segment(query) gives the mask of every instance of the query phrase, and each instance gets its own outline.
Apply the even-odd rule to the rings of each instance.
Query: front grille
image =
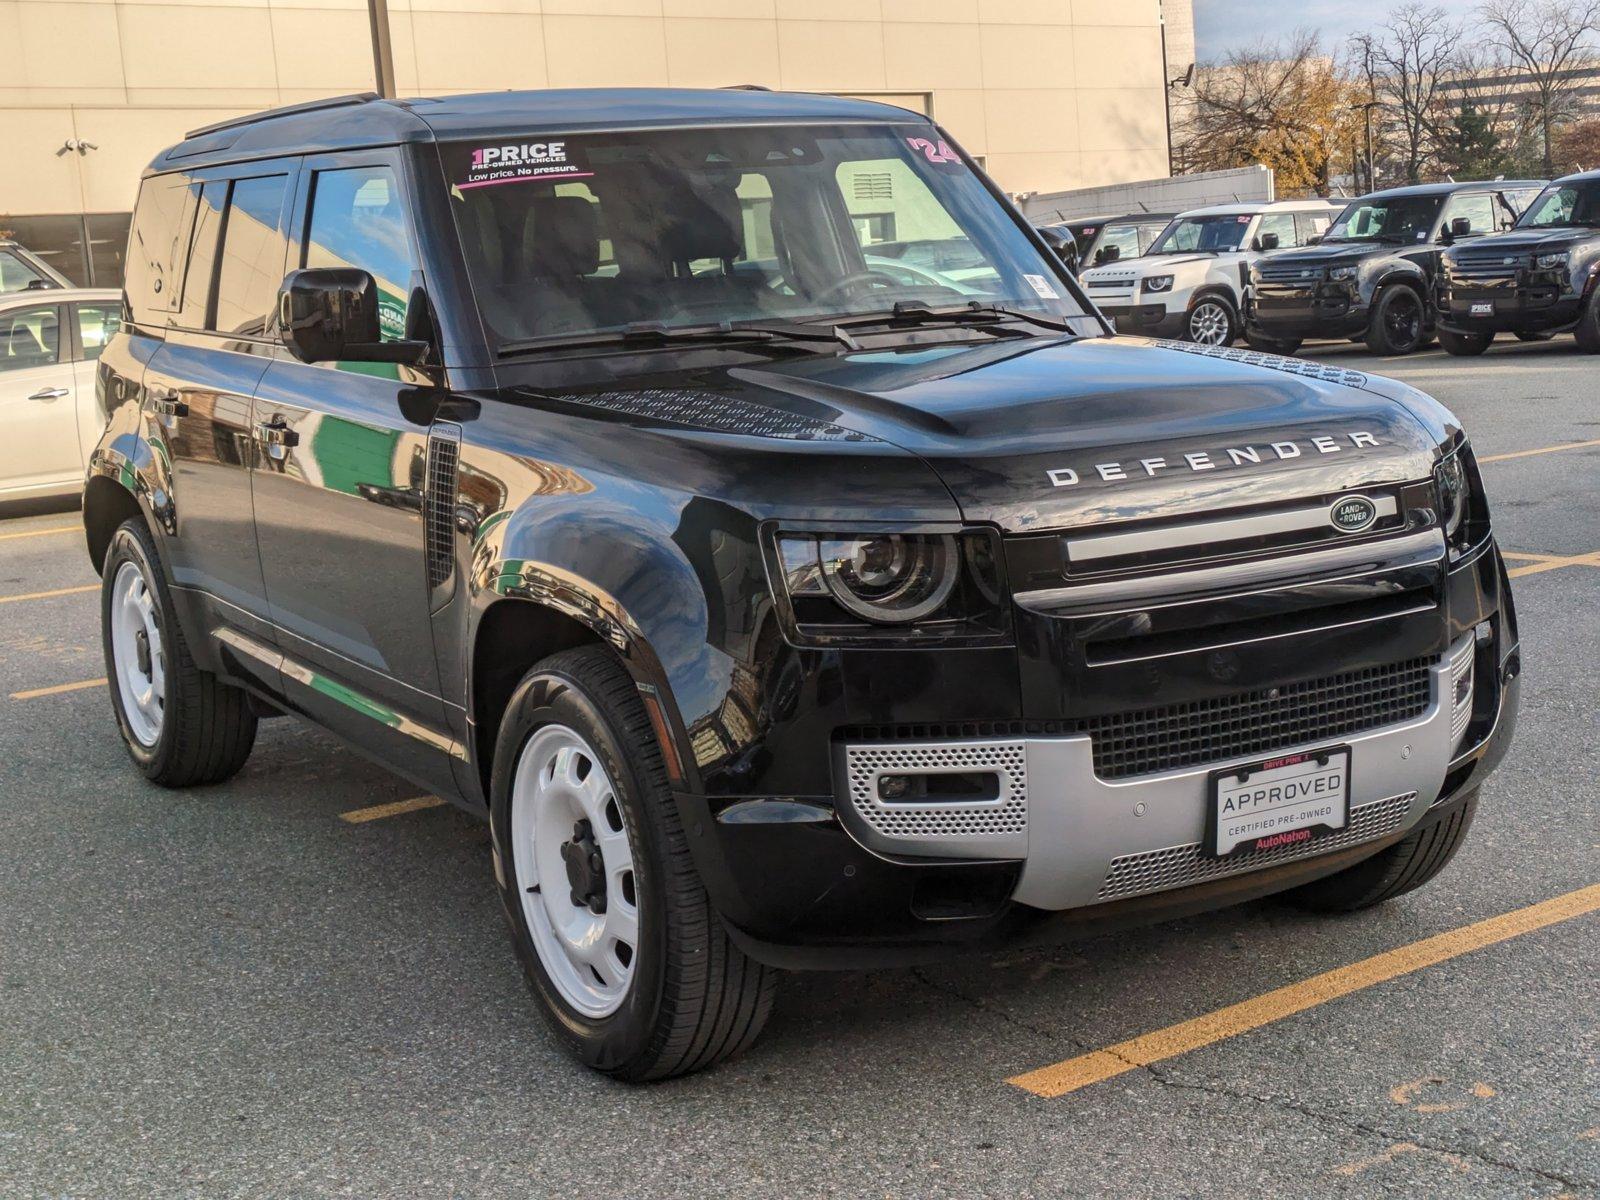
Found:
[[[457,427],[440,424],[435,428],[429,440],[427,485],[425,504],[427,574],[430,588],[437,588],[450,579],[454,566],[453,518],[456,498],[460,432]]]
[[[1511,254],[1499,253],[1495,254],[1461,255],[1449,262],[1447,269],[1448,276],[1453,284],[1498,283],[1515,280],[1525,262],[1522,256]]]
[[[1084,719],[1074,724],[1092,737],[1095,774],[1102,779],[1115,779],[1179,769],[1269,752],[1311,741],[1323,741],[1416,718],[1426,711],[1431,700],[1431,660],[1422,658],[1219,698],[1157,707]]]
[[[1255,268],[1258,276],[1263,282],[1293,283],[1309,287],[1319,281],[1322,273],[1319,267],[1292,262],[1280,262],[1260,261]]]
[[[1167,890],[1275,865],[1281,862],[1323,854],[1384,836],[1399,828],[1417,793],[1412,792],[1352,808],[1345,830],[1300,844],[1265,850],[1249,850],[1221,859],[1205,855],[1199,842],[1115,858],[1096,898],[1103,901]]]

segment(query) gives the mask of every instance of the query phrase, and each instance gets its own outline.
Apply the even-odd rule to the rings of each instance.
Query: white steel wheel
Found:
[[[538,729],[526,741],[513,776],[510,812],[513,868],[525,922],[539,960],[562,1000],[590,1020],[608,1017],[621,1007],[632,983],[639,950],[639,909],[632,848],[616,791],[596,751],[571,727],[551,723]]]
[[[113,581],[109,616],[114,678],[130,733],[143,747],[154,747],[160,738],[166,715],[167,683],[161,633],[160,614],[155,593],[137,562],[123,560]]]
[[[1207,298],[1199,300],[1190,311],[1188,318],[1188,333],[1190,341],[1204,345],[1219,346],[1227,344],[1232,339],[1232,314],[1224,303],[1216,299]]]

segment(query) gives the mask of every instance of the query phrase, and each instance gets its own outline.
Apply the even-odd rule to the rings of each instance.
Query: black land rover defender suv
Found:
[[[561,91],[394,101],[350,97],[200,130],[158,157],[143,177],[131,235],[125,324],[98,363],[110,424],[93,458],[83,519],[100,574],[111,706],[134,763],[169,787],[220,781],[245,764],[261,717],[294,713],[490,822],[497,884],[515,946],[543,1012],[586,1063],[629,1080],[693,1071],[750,1044],[767,1018],[778,968],[867,966],[1064,937],[1284,892],[1315,910],[1356,910],[1420,885],[1456,851],[1515,723],[1520,655],[1510,593],[1467,438],[1447,410],[1406,384],[1247,352],[1115,337],[1023,219],[943,132],[921,115],[865,101],[753,91]],[[965,243],[948,276],[878,269],[877,241]]]
[[[1539,181],[1502,181],[1430,184],[1376,192],[1352,202],[1316,246],[1265,255],[1252,266],[1246,300],[1246,340],[1256,349],[1293,354],[1306,339],[1364,339],[1374,354],[1403,355],[1423,347],[1434,333],[1433,293],[1441,249],[1466,239],[1477,239],[1510,227],[1542,185]]]
[[[1543,340],[1570,329],[1582,351],[1600,354],[1600,301],[1595,300],[1600,277],[1600,169],[1559,178],[1539,194],[1512,230],[1446,251],[1438,283],[1439,339],[1446,352],[1463,357],[1483,353],[1498,332],[1510,332],[1522,340]]]

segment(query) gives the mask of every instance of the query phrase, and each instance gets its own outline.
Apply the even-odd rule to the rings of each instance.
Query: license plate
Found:
[[[1302,844],[1323,833],[1340,830],[1348,824],[1350,748],[1338,747],[1266,760],[1243,767],[1212,772],[1206,848],[1215,858],[1252,850],[1266,850]]]
[[[1493,301],[1487,302],[1473,302],[1470,306],[1470,315],[1477,316],[1492,316],[1495,310]]]

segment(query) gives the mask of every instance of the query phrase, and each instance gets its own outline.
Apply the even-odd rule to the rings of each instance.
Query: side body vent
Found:
[[[460,426],[438,422],[432,428],[428,442],[427,478],[424,508],[428,582],[431,590],[436,590],[450,581],[454,572],[454,521],[461,436]]]

